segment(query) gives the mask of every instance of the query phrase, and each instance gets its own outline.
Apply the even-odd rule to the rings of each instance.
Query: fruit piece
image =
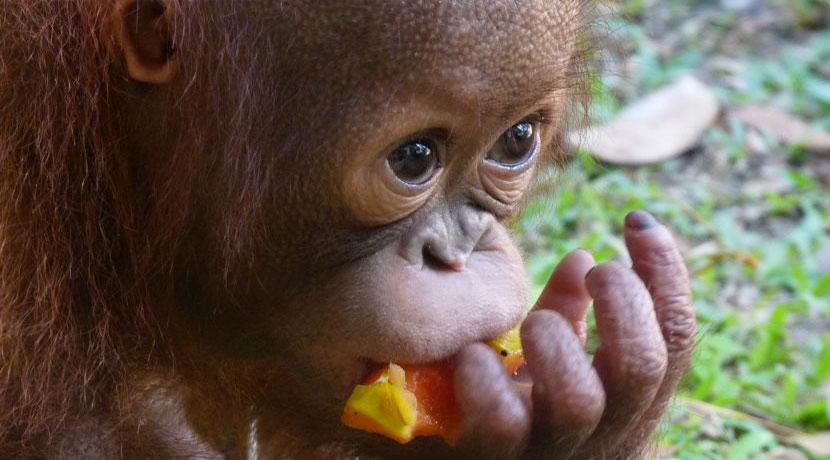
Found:
[[[514,375],[517,371],[524,363],[523,353],[521,345],[520,329],[517,325],[517,327],[509,331],[504,334],[493,339],[487,343],[499,356],[502,362],[507,370],[509,375]]]
[[[413,431],[417,421],[417,401],[414,393],[404,388],[405,384],[403,380],[404,370],[391,362],[382,372],[376,374],[365,384],[356,386],[347,402],[342,419],[343,423],[350,427],[384,435],[404,444],[412,439],[414,435]]]
[[[455,394],[453,382],[454,367],[448,360],[438,363],[403,366],[406,372],[406,387],[415,394],[418,405],[418,411],[417,424],[413,432],[413,436],[441,436],[449,445],[455,445],[461,433],[461,417],[455,398]]]
[[[403,365],[390,363],[371,375],[363,384],[356,386],[346,403],[341,422],[350,427],[383,435],[404,444],[419,436],[441,436],[449,445],[454,445],[460,436],[461,426],[460,412],[456,403],[453,381],[454,366],[448,360],[436,363]],[[513,375],[524,363],[518,327],[488,342],[489,346],[498,354],[509,374]]]

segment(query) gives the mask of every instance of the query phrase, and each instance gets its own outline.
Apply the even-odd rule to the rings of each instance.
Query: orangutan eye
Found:
[[[529,121],[524,121],[514,125],[502,135],[497,143],[486,156],[487,159],[501,166],[512,168],[524,165],[533,157],[540,144],[538,130],[538,126]]]
[[[417,139],[397,148],[389,154],[387,160],[390,168],[397,178],[406,183],[412,185],[420,185],[430,180],[433,176],[436,170],[440,168],[440,162],[438,156],[438,151],[434,142],[428,139]]]

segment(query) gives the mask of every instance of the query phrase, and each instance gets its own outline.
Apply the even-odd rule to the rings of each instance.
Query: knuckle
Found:
[[[651,385],[661,382],[667,369],[668,363],[667,352],[665,347],[649,343],[648,346],[641,347],[639,352],[628,355],[625,360],[623,372],[624,377],[632,386]]]
[[[691,296],[687,291],[683,293],[663,296],[656,300],[657,309],[656,313],[668,351],[672,354],[687,352],[693,349],[696,331],[696,320],[693,308]]]

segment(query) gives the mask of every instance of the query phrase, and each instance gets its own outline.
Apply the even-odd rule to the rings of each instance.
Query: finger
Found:
[[[691,359],[696,328],[696,323],[689,283],[688,274],[681,255],[669,231],[663,226],[658,224],[650,214],[643,212],[633,212],[626,217],[625,239],[633,262],[633,268],[648,289],[653,300],[656,316],[666,345],[668,356],[668,365],[665,377],[652,406],[644,415],[642,424],[635,435],[630,438],[631,443],[644,442],[656,426],[676,388]]]
[[[523,348],[533,382],[533,407],[536,424],[544,429],[542,434],[548,439],[539,457],[549,458],[543,452],[555,451],[565,458],[589,437],[600,421],[605,404],[605,395],[602,384],[589,359],[567,321],[557,313],[549,311],[537,311],[531,313],[523,324],[521,331]]]
[[[457,358],[455,377],[456,395],[463,418],[462,436],[459,442],[459,451],[470,453],[470,458],[483,458],[506,459],[518,457],[524,449],[530,432],[531,422],[529,410],[512,389],[512,385],[501,363],[493,351],[484,344],[478,343],[469,346],[460,352]]]
[[[594,365],[603,383],[606,394],[606,408],[599,426],[594,434],[597,446],[605,450],[615,448],[650,406],[660,386],[666,370],[666,350],[648,292],[640,279],[632,270],[616,263],[607,263],[596,267],[587,276],[586,285],[594,301],[594,307],[600,344],[594,359]]]
[[[568,254],[559,264],[552,274],[534,308],[540,310],[546,309],[556,311],[570,323],[580,341],[584,346],[587,337],[586,328],[586,315],[591,299],[585,286],[585,277],[588,272],[595,264],[592,255],[586,251],[579,249]]]

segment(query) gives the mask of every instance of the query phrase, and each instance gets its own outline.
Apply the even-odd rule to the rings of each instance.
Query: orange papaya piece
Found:
[[[419,436],[441,436],[449,445],[455,445],[461,433],[461,414],[456,402],[453,381],[454,368],[450,360],[436,363],[399,365],[390,363],[371,375],[363,384],[356,386],[346,403],[341,420],[346,426],[382,435],[404,444]],[[513,375],[524,363],[518,326],[512,330],[488,342],[489,346],[498,354],[508,373]]]

